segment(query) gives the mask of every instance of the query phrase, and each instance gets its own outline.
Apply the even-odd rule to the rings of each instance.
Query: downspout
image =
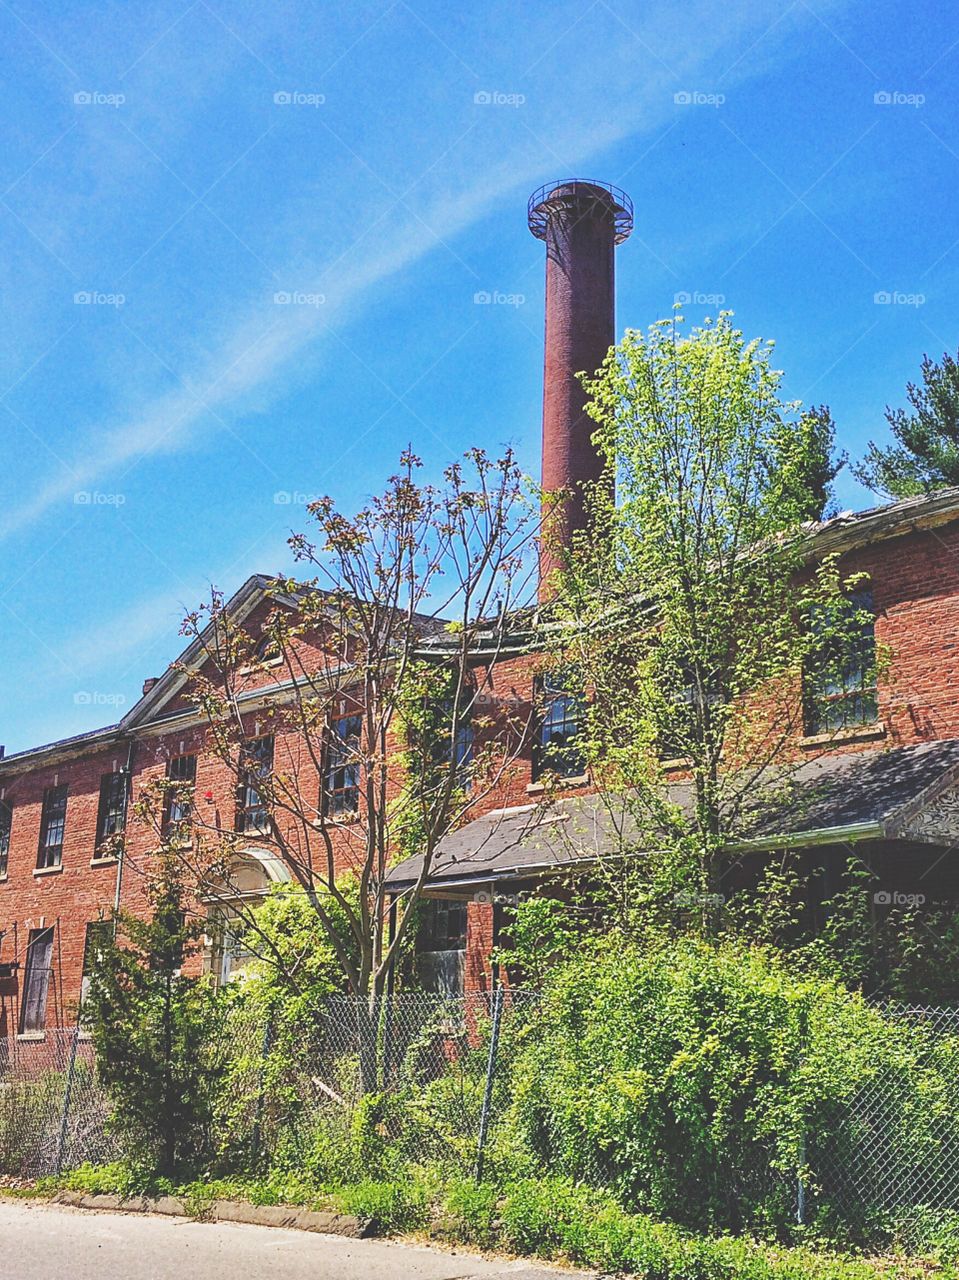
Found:
[[[390,895],[390,905],[388,909],[388,947],[392,947],[395,938],[397,925],[397,899],[395,895]],[[390,960],[387,975],[387,996],[393,996],[395,984],[395,973],[397,957],[395,953]]]
[[[125,767],[126,783],[124,795],[123,838],[120,844],[118,857],[114,899],[114,935],[116,928],[116,916],[120,909],[127,834],[127,823],[129,804],[132,794],[132,770],[135,753],[136,739],[131,738],[128,750],[127,762]]]

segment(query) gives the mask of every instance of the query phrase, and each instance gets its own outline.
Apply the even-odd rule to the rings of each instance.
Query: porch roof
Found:
[[[864,839],[901,839],[947,845],[959,842],[959,738],[894,748],[851,751],[826,755],[772,775],[770,771],[749,791],[760,798],[737,849],[800,846]],[[655,821],[644,818],[630,798],[604,793],[557,800],[548,805],[531,805],[489,812],[445,837],[438,846],[426,887],[436,889],[535,875],[654,846],[658,841]],[[414,855],[394,867],[387,876],[388,890],[399,893],[414,884],[422,868],[422,858]],[[680,781],[668,787],[669,799],[681,808],[689,809],[691,785]]]

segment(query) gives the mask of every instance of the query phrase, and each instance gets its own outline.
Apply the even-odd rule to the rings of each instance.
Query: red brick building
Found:
[[[959,907],[959,489],[857,513],[845,513],[818,526],[813,535],[814,554],[839,553],[842,574],[866,573],[874,621],[871,641],[888,655],[888,667],[878,682],[853,680],[829,702],[823,723],[808,720],[793,746],[799,760],[791,774],[796,799],[771,809],[741,856],[756,859],[787,847],[803,852],[807,866],[820,873],[823,898],[838,891],[845,863],[852,854],[870,871],[875,911],[911,898],[923,904]],[[432,951],[424,969],[449,983],[465,975],[466,987],[482,987],[493,979],[487,958],[497,932],[498,904],[506,904],[556,878],[556,872],[584,865],[629,843],[630,813],[596,794],[586,778],[571,776],[544,808],[537,776],[535,736],[531,750],[518,764],[512,784],[484,814],[443,840],[433,860],[430,893],[448,903],[437,935],[420,943]],[[537,661],[532,655],[505,663],[495,679],[528,699]],[[416,857],[392,869],[389,883],[400,893],[416,874]],[[686,794],[681,767],[675,770],[672,795],[681,804]],[[540,717],[542,735],[553,728]]]
[[[828,521],[816,533],[817,550],[842,552],[842,566],[869,573],[876,640],[891,654],[891,669],[843,728],[811,733],[796,745],[810,756],[800,775],[817,797],[794,813],[782,813],[756,845],[777,849],[787,843],[818,850],[825,865],[837,864],[853,846],[874,868],[877,894],[921,894],[930,901],[953,900],[958,890],[959,813],[959,492],[950,491]],[[151,780],[189,767],[204,821],[232,830],[238,817],[234,777],[207,748],[202,718],[184,696],[184,676],[172,669],[146,691],[121,724],[0,759],[0,1035],[40,1036],[45,1026],[69,1024],[74,1018],[92,936],[115,905],[141,910],[154,833],[131,818],[130,804]],[[434,899],[421,940],[423,978],[436,984],[481,988],[489,983],[497,903],[532,889],[553,867],[603,852],[603,813],[573,758],[551,808],[542,810],[539,741],[555,732],[567,710],[560,695],[513,762],[500,786],[477,807],[475,819],[444,841],[434,863],[429,895]],[[543,698],[534,689],[544,663],[526,636],[488,672],[490,697],[526,711]],[[241,877],[250,895],[261,894],[288,873],[261,841],[251,840]],[[229,602],[234,615],[254,631],[268,606],[266,578],[253,577]],[[258,712],[283,695],[283,682],[261,671],[239,695],[255,735]],[[575,838],[550,839],[564,811],[578,819]],[[102,849],[106,838],[124,827],[126,851],[122,860]],[[227,977],[232,957],[209,948],[205,963]],[[389,882],[398,893],[410,882],[411,863],[394,868]],[[273,745],[278,767],[299,744],[279,738]],[[323,783],[303,760],[296,762],[307,787]],[[350,825],[343,825],[342,865],[349,865]]]
[[[952,899],[959,831],[959,490],[827,521],[813,534],[814,553],[840,552],[843,571],[868,573],[875,637],[891,655],[891,668],[877,689],[852,686],[837,699],[838,723],[810,724],[796,751],[808,753],[806,804],[772,815],[752,850],[793,846],[811,850],[829,877],[852,846],[874,867],[878,905],[900,893]],[[200,649],[195,642],[159,680],[146,682],[142,698],[119,724],[0,759],[0,1037],[42,1038],[45,1028],[73,1023],[98,928],[116,906],[141,911],[156,833],[132,819],[131,805],[157,777],[190,783],[207,826],[235,832],[254,816],[236,795],[236,779],[208,747],[204,719],[190,701],[180,666],[196,665]],[[435,986],[483,989],[493,980],[489,958],[497,930],[498,902],[534,888],[559,865],[587,861],[608,847],[604,810],[570,749],[555,801],[542,807],[543,744],[572,737],[574,708],[562,691],[542,687],[543,661],[527,631],[489,669],[484,687],[492,700],[519,708],[532,728],[513,764],[467,824],[441,843],[427,890],[432,903],[420,939],[421,977]],[[596,470],[576,369],[598,367],[613,337],[613,250],[629,233],[632,212],[625,194],[597,183],[564,182],[538,192],[530,203],[530,227],[548,243],[544,457],[546,488],[577,490]],[[281,672],[267,663],[250,671],[237,696],[248,735],[259,740],[270,709],[289,693]],[[338,788],[345,795],[355,783],[343,767],[323,778],[295,735],[270,734],[271,765],[295,770],[304,789]],[[235,881],[253,899],[289,873],[255,832],[241,843]],[[266,578],[254,576],[228,602],[230,616],[256,639],[271,602]],[[204,962],[224,979],[238,957],[211,942]],[[389,885],[400,894],[416,874],[415,857],[390,871]],[[299,653],[305,668],[326,661],[320,640],[305,637]],[[345,868],[351,860],[351,826],[344,821],[335,854]],[[582,520],[582,505],[575,500],[557,517],[564,532]],[[331,718],[347,715],[343,707],[330,707]],[[122,831],[123,857],[113,852]]]

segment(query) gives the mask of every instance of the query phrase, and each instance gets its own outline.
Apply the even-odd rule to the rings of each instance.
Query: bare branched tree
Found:
[[[194,642],[192,661],[183,668],[188,698],[203,714],[206,744],[236,788],[236,812],[223,815],[203,803],[192,780],[160,779],[141,794],[137,813],[153,827],[159,844],[190,863],[207,905],[238,917],[255,953],[279,968],[288,963],[258,924],[236,869],[251,846],[279,861],[308,900],[321,938],[333,949],[346,991],[373,1007],[410,932],[439,841],[485,802],[510,768],[528,735],[530,708],[496,702],[489,678],[507,640],[507,621],[526,605],[536,566],[535,540],[541,518],[511,453],[495,461],[476,449],[446,471],[440,487],[419,482],[420,461],[408,452],[383,493],[350,518],[327,497],[310,505],[313,533],[293,536],[291,546],[312,577],[276,579],[269,587],[270,608],[256,625],[232,615],[220,593],[186,617],[181,631]],[[395,902],[386,895],[386,873],[398,856],[423,855],[417,883]]]

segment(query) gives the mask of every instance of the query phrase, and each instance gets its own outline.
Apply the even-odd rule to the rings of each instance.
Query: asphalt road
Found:
[[[0,1201],[0,1275],[5,1280],[408,1280],[559,1280],[572,1274],[545,1267],[375,1240],[359,1240],[234,1223],[207,1224],[165,1217],[79,1210],[33,1202]]]

